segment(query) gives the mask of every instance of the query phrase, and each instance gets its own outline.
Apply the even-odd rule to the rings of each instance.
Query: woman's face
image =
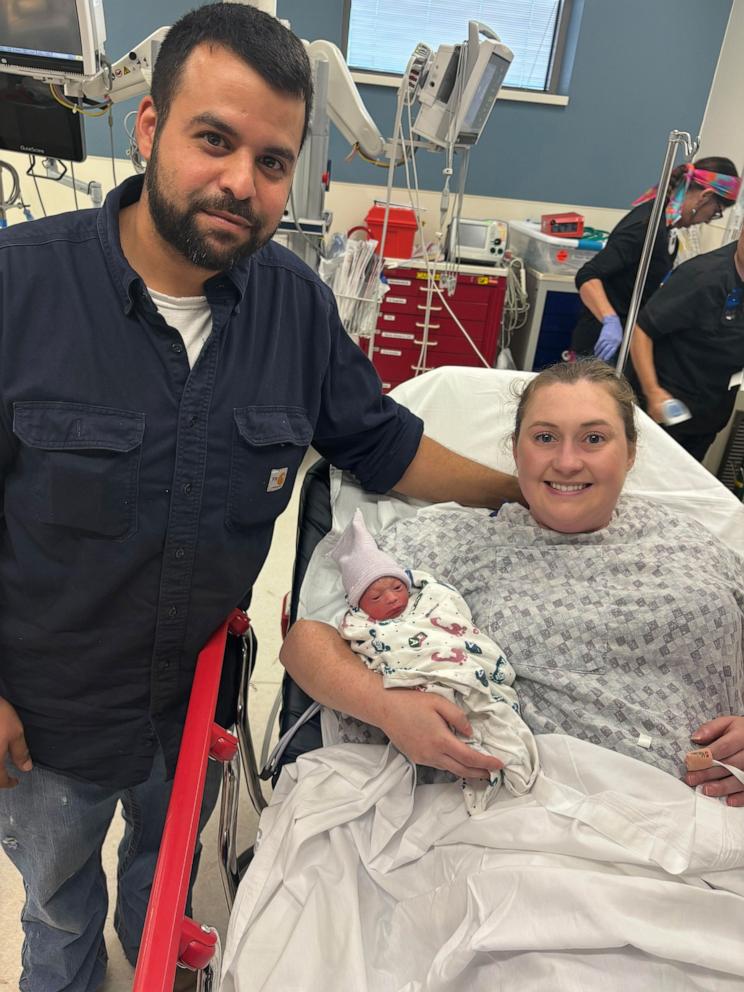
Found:
[[[541,526],[565,533],[591,532],[603,528],[609,523],[628,470],[633,465],[634,451],[628,443],[617,402],[605,387],[585,380],[573,384],[557,383],[539,388],[529,401],[524,412],[520,434],[513,446],[519,482],[532,516]]]
[[[713,190],[691,186],[687,192],[682,203],[681,215],[678,227],[686,228],[698,224],[708,224],[713,220],[720,219],[723,215],[723,210]]]

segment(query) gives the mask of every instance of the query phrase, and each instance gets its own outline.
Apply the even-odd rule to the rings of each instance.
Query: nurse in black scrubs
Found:
[[[696,459],[701,460],[718,432],[726,425],[733,409],[740,375],[744,367],[744,230],[738,240],[712,252],[702,254],[680,265],[649,301],[639,315],[631,341],[630,352],[632,363],[625,370],[649,416],[661,422],[661,404],[671,397],[682,400],[693,414],[690,420],[665,429]]]
[[[612,232],[604,249],[582,267],[576,275],[576,284],[584,308],[572,335],[572,350],[578,355],[594,354],[606,361],[611,361],[619,348],[656,192],[655,186],[636,201],[634,209],[621,220]],[[677,251],[677,229],[708,222],[722,216],[723,210],[735,203],[739,186],[736,167],[727,157],[708,157],[678,167],[671,173],[666,210],[655,239],[641,303],[645,304],[671,270]]]

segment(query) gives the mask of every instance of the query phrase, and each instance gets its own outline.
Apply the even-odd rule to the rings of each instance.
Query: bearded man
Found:
[[[157,58],[150,92],[139,107],[135,134],[148,170],[114,188],[101,208],[14,226],[0,234],[0,844],[24,877],[25,890],[23,992],[95,992],[104,981],[107,896],[100,851],[119,799],[127,827],[119,853],[116,929],[128,959],[135,964],[198,651],[235,606],[245,602],[270,546],[274,521],[286,506],[304,453],[310,444],[376,492],[396,488],[417,497],[494,505],[519,493],[515,480],[460,458],[423,436],[420,420],[385,396],[372,366],[342,328],[332,294],[297,256],[270,241],[284,211],[312,107],[312,73],[302,42],[275,19],[243,4],[217,2],[188,13],[171,28]],[[235,672],[227,664],[215,719],[229,726],[235,702]],[[211,771],[205,788],[202,825],[213,809],[219,785]]]

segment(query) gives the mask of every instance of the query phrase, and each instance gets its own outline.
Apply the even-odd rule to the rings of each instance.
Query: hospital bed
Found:
[[[472,931],[474,906],[482,905],[483,892],[456,890],[446,898],[472,929],[466,934],[453,927],[449,945],[433,946],[422,922],[411,918],[411,904],[402,910],[389,891],[370,897],[367,880],[400,874],[398,885],[407,891],[423,872],[441,873],[451,880],[480,841],[475,830],[469,846],[468,826],[442,795],[435,796],[435,822],[451,831],[452,844],[444,844],[411,875],[411,853],[402,849],[421,842],[414,824],[428,822],[426,810],[408,809],[407,843],[379,826],[394,821],[411,790],[407,788],[408,762],[380,757],[385,748],[366,748],[371,760],[354,751],[355,765],[337,764],[338,747],[321,748],[320,718],[309,698],[285,676],[280,721],[282,744],[263,773],[277,784],[259,825],[256,859],[242,882],[230,923],[222,988],[226,991],[353,988],[373,992],[494,988],[461,950],[479,944]],[[427,434],[453,449],[506,472],[514,470],[509,441],[519,383],[531,373],[445,367],[398,386],[393,395],[423,418]],[[416,501],[364,493],[350,478],[320,462],[308,472],[301,497],[296,561],[288,619],[329,613],[343,602],[336,570],[324,555],[333,539],[326,532],[342,530],[358,506],[373,534],[419,507]],[[627,479],[626,490],[652,497],[696,518],[738,553],[744,555],[744,506],[646,416],[640,413],[637,461]],[[551,873],[565,853],[551,857],[529,844],[513,864],[522,828],[504,819],[500,828],[513,861],[490,868],[501,883],[518,887],[538,869]],[[733,979],[725,962],[738,951],[728,946],[718,975],[689,960],[685,965],[700,989],[728,989],[744,985],[744,949],[739,977]],[[362,868],[350,861],[348,842],[337,851],[329,840],[355,828],[333,812],[346,804],[357,810],[366,860]],[[371,946],[387,948],[398,963],[428,955],[425,979],[401,966],[401,981],[384,963],[384,958],[359,944],[361,932],[374,930]],[[635,813],[661,838],[683,823],[682,812],[644,807]],[[535,953],[524,958],[535,975],[548,968],[535,988],[564,987],[550,984],[558,948],[545,955],[535,935]],[[601,950],[613,939],[595,935],[596,949],[587,951],[631,977],[639,965],[635,959]],[[729,880],[728,909],[744,927],[744,878]],[[444,909],[429,892],[414,897],[413,906],[426,919],[438,920]],[[597,973],[577,958],[571,988],[595,989]],[[678,887],[682,900],[673,913],[697,913],[703,907],[688,898],[707,884]],[[330,887],[317,884],[313,864],[332,868],[337,859],[339,876]],[[542,757],[547,769],[582,760],[583,752]],[[660,964],[654,978],[656,988],[678,988]],[[621,763],[610,771],[622,780],[632,760],[606,752]],[[479,921],[485,954],[493,937],[487,917]],[[663,941],[639,939],[638,944],[663,957]],[[365,799],[371,784],[379,791],[379,815]],[[448,848],[457,851],[457,868],[436,859]],[[198,949],[180,956],[194,968],[204,963]],[[649,767],[649,796],[658,791],[660,772]],[[232,883],[225,884],[229,902],[234,894],[237,861],[232,851]],[[632,898],[648,900],[648,912],[659,913],[642,887]],[[159,989],[142,971],[141,992]],[[252,794],[257,785],[254,760],[247,772]],[[597,893],[597,913],[614,909]],[[213,968],[206,989],[218,987]],[[177,942],[170,925],[171,955]],[[160,946],[160,939],[150,934],[149,945]],[[326,821],[326,833],[317,829],[317,820]],[[579,863],[594,856],[580,850]],[[332,798],[323,806],[324,789]]]
[[[390,394],[423,418],[427,435],[457,452],[505,472],[515,472],[510,440],[519,385],[533,374],[519,371],[447,367],[404,382]],[[299,617],[332,612],[332,603],[340,604],[343,596],[335,564],[316,556],[307,584],[304,576],[317,545],[332,528],[337,533],[344,529],[357,507],[362,508],[369,529],[375,534],[400,517],[412,513],[422,504],[416,501],[377,496],[364,492],[352,479],[320,460],[307,472],[301,497],[296,560],[288,616],[290,625]],[[744,505],[639,409],[637,416],[639,437],[636,461],[626,480],[625,491],[657,499],[699,521],[727,545],[744,557]],[[321,745],[320,712],[307,716],[313,702],[290,678],[284,678],[280,731],[286,746],[278,749],[268,770],[276,780],[282,766],[295,760],[298,755]]]

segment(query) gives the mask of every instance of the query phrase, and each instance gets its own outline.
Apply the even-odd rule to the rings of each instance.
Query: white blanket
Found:
[[[389,620],[374,621],[359,607],[348,609],[340,626],[340,632],[370,669],[381,674],[385,688],[416,688],[437,693],[463,709],[471,724],[472,736],[463,739],[468,745],[503,761],[503,772],[492,772],[491,782],[470,780],[463,781],[463,796],[469,812],[483,812],[503,782],[513,795],[522,795],[532,787],[538,768],[537,750],[532,733],[521,718],[517,694],[513,687],[515,673],[497,643],[475,627],[467,603],[452,586],[439,582],[425,572],[415,570],[410,573],[413,585],[408,603],[402,614]]]
[[[341,745],[312,752],[285,770],[269,807],[262,815],[257,854],[239,890],[227,936],[222,992],[496,992],[503,989],[597,992],[720,990],[744,989],[744,814],[694,792],[667,774],[635,760],[565,736],[547,734],[537,738],[543,772],[530,795],[516,798],[502,791],[488,812],[468,818],[456,783],[415,787],[412,767],[393,747]]]

